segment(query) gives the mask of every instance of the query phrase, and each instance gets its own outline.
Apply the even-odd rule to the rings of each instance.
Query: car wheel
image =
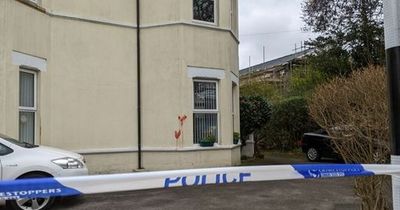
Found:
[[[51,198],[43,198],[27,199],[11,200],[6,203],[7,207],[16,210],[47,210],[51,208],[51,207],[54,203],[55,199],[54,197],[49,197]],[[17,179],[22,179],[41,178],[45,178],[49,176],[47,176],[43,174],[29,174],[23,176]]]
[[[308,149],[306,155],[307,155],[307,159],[312,162],[315,162],[320,160],[321,159],[320,154],[320,153],[316,148],[312,147]]]

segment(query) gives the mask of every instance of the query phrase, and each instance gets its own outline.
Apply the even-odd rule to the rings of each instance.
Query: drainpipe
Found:
[[[400,2],[397,0],[384,0],[385,43],[388,79],[389,98],[390,118],[390,135],[392,143],[392,149],[391,164],[400,164],[400,88]],[[400,210],[400,176],[394,174],[392,177],[393,205],[393,210]]]
[[[140,0],[136,0],[136,11],[137,17],[136,15],[137,25],[137,76],[137,109],[138,125],[137,130],[138,128],[138,169],[143,169],[142,164],[142,135],[141,131],[142,127],[141,120],[141,56],[140,27]]]

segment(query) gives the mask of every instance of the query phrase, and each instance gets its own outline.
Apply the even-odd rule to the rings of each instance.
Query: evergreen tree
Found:
[[[306,24],[305,29],[319,34],[319,37],[307,43],[316,49],[316,54],[310,58],[312,64],[317,68],[331,75],[346,75],[353,70],[370,65],[370,64],[377,65],[383,64],[385,59],[384,46],[383,13],[383,4],[382,0],[305,0],[302,6],[303,12],[303,19]]]

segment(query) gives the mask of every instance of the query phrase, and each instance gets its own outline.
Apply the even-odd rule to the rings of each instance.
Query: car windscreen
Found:
[[[38,147],[38,146],[28,143],[19,141],[10,137],[7,136],[3,134],[0,134],[0,138],[1,138],[15,145],[25,148],[33,148]]]

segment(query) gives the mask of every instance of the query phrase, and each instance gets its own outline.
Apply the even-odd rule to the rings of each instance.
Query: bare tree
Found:
[[[369,68],[354,72],[347,78],[337,78],[328,83],[318,87],[309,103],[310,113],[314,119],[321,127],[325,128],[333,139],[337,152],[341,154],[347,163],[364,163],[369,164],[388,163],[390,157],[388,107],[386,78],[386,74],[383,67],[369,67]],[[362,200],[362,209],[370,210],[375,209],[379,210],[384,209],[389,209],[390,199],[390,178],[382,176],[373,176],[375,177],[357,178],[355,182],[355,187],[356,193]]]

